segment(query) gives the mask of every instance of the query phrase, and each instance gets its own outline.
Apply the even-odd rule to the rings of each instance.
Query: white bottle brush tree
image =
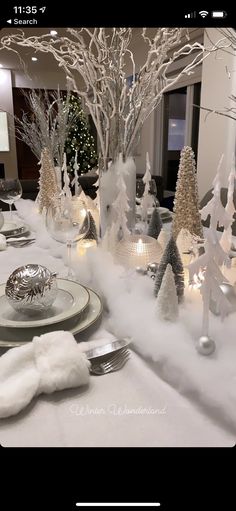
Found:
[[[171,264],[168,263],[164,274],[159,292],[157,297],[156,304],[156,309],[158,317],[165,320],[174,321],[178,318],[178,299],[176,290],[174,274],[173,273]]]
[[[231,219],[229,215],[225,210],[221,202],[220,195],[222,177],[221,172],[222,156],[218,167],[216,176],[213,182],[213,197],[201,211],[202,220],[206,220],[207,216],[210,215],[210,227],[206,231],[204,247],[205,252],[199,258],[189,265],[189,272],[190,282],[194,280],[194,276],[198,276],[200,272],[204,274],[204,279],[200,288],[203,302],[203,307],[202,328],[201,335],[208,337],[209,333],[209,315],[210,301],[214,300],[222,318],[223,319],[231,310],[231,306],[220,287],[226,280],[220,269],[223,264],[230,267],[230,260],[228,256],[221,247],[217,231],[217,225],[222,226],[226,229],[229,227]]]

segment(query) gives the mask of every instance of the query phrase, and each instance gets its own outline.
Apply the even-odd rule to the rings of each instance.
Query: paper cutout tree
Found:
[[[112,209],[113,209],[112,213],[114,220],[114,229],[117,233],[117,239],[120,237],[126,237],[130,235],[130,232],[127,226],[127,213],[129,212],[130,208],[127,193],[126,185],[123,174],[122,170],[120,169],[118,177],[117,182],[118,195],[112,205]]]
[[[226,205],[225,210],[230,217],[231,221],[228,227],[229,228],[224,229],[220,242],[221,246],[225,252],[229,253],[231,249],[232,245],[232,224],[234,221],[234,215],[236,211],[233,198],[234,195],[235,183],[236,174],[235,169],[235,158],[233,155],[233,159],[231,171],[229,175],[228,182],[228,188],[227,201]]]
[[[183,265],[181,259],[175,240],[172,235],[167,244],[160,263],[157,273],[155,281],[154,290],[154,295],[157,296],[159,292],[166,269],[168,264],[171,264],[174,276],[176,289],[179,303],[183,300],[184,292],[184,272]]]
[[[64,153],[62,170],[63,174],[63,192],[66,197],[70,199],[72,196],[71,190],[70,187],[70,178],[67,169],[67,160],[66,153]]]
[[[199,206],[198,189],[196,175],[196,167],[194,153],[191,147],[186,146],[182,149],[181,154],[178,175],[173,209],[174,215],[172,230],[174,238],[176,239],[181,229],[187,229],[191,234],[201,238],[203,238],[203,233],[201,221],[201,217],[199,211]]]
[[[167,264],[167,266],[164,274],[159,292],[157,298],[156,305],[156,309],[158,317],[165,320],[174,321],[178,318],[178,299],[176,290],[174,274],[173,273],[171,264]]]
[[[231,262],[228,256],[221,247],[217,231],[217,225],[222,226],[226,229],[229,227],[231,219],[229,215],[225,210],[221,202],[220,195],[222,180],[222,165],[223,155],[220,160],[215,178],[213,182],[213,197],[201,211],[201,216],[204,221],[210,214],[210,225],[208,230],[206,231],[204,247],[205,252],[199,258],[189,265],[189,271],[190,283],[195,276],[202,272],[204,273],[204,279],[200,288],[203,301],[202,336],[209,336],[209,315],[210,301],[214,300],[222,318],[231,311],[231,306],[220,287],[222,283],[227,280],[221,272],[220,267],[224,264],[229,267]]]
[[[48,149],[44,148],[42,151],[40,164],[41,166],[40,170],[39,187],[39,193],[37,199],[37,203],[39,208],[39,212],[47,211],[50,206],[56,205],[58,197],[59,191],[55,170],[54,166],[50,157]]]
[[[143,221],[147,221],[148,208],[151,207],[153,200],[151,196],[149,194],[150,182],[152,178],[150,170],[151,169],[148,151],[146,154],[146,171],[142,179],[144,184],[145,184],[144,192],[142,197],[140,205],[141,207],[141,217]]]

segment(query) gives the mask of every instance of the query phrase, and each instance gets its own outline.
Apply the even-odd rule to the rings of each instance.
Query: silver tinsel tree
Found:
[[[178,298],[178,301],[181,302],[183,298],[184,292],[184,272],[183,265],[181,259],[175,240],[172,236],[167,244],[160,263],[156,277],[155,281],[154,290],[154,295],[157,296],[159,292],[166,269],[168,264],[171,264],[175,280],[175,284]]]
[[[156,207],[153,211],[150,221],[147,234],[152,237],[156,239],[157,239],[159,235],[162,228],[162,221],[159,213],[157,208]]]
[[[40,164],[41,164],[40,172],[39,187],[39,194],[37,200],[38,205],[40,214],[47,210],[51,206],[56,205],[59,193],[59,190],[56,177],[55,170],[52,160],[51,160],[49,152],[47,148],[44,148],[42,151]]]
[[[187,146],[182,149],[181,154],[175,195],[173,212],[174,212],[172,231],[174,237],[176,240],[181,229],[187,229],[192,235],[203,238],[203,233],[199,208],[199,203],[197,182],[196,175],[196,167],[194,153],[192,148]]]

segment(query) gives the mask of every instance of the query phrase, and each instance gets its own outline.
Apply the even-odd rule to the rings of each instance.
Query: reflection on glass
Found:
[[[181,151],[184,146],[185,136],[185,127],[186,123],[185,119],[169,119],[168,136],[168,151]]]

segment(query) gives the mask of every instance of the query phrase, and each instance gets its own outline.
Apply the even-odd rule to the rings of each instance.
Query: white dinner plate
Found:
[[[0,233],[6,236],[12,236],[17,237],[15,236],[20,236],[24,235],[30,231],[30,230],[29,226],[21,223],[11,222],[5,221],[1,229],[0,228]]]
[[[81,313],[86,307],[89,301],[89,293],[85,287],[76,282],[59,278],[58,280],[57,278],[58,290],[57,296],[52,306],[46,311],[34,317],[25,315],[13,309],[5,295],[5,284],[0,284],[0,327],[23,329],[29,328],[42,327],[65,321]]]
[[[103,307],[100,297],[95,292],[88,288],[87,288],[89,295],[89,304],[83,312],[73,318],[73,326],[69,326],[68,320],[63,322],[50,325],[40,328],[29,329],[25,330],[21,329],[14,329],[0,327],[0,347],[5,349],[22,346],[28,342],[32,341],[33,337],[36,336],[53,331],[65,330],[70,332],[75,336],[95,324],[102,315]]]

